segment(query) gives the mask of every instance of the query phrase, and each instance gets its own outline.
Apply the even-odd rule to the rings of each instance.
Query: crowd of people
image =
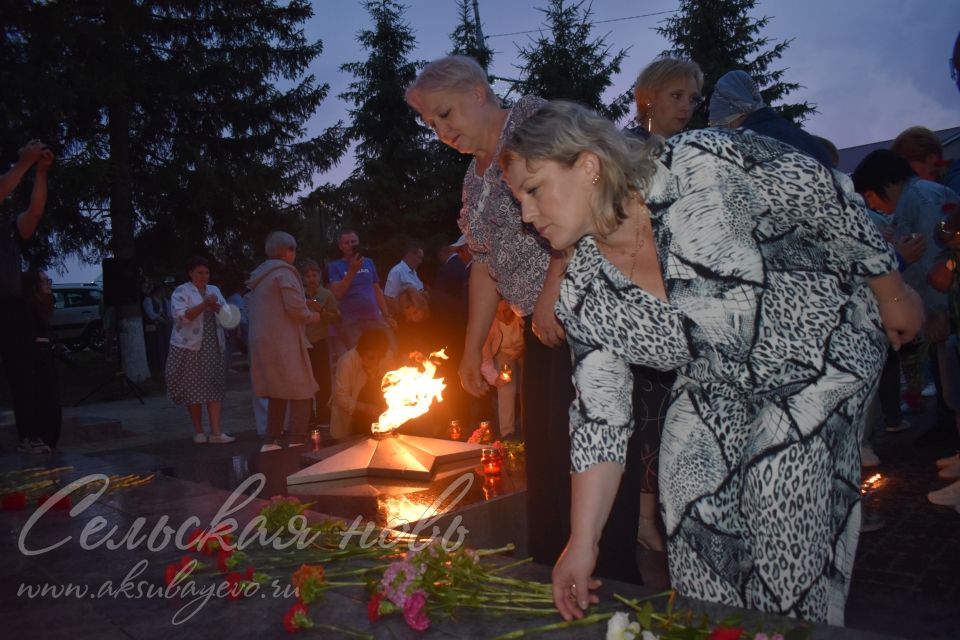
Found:
[[[959,164],[945,161],[938,137],[920,126],[906,130],[890,148],[866,155],[850,178],[836,170],[836,148],[787,121],[764,102],[752,77],[736,69],[720,77],[709,99],[710,128],[684,132],[703,95],[703,73],[693,61],[662,58],[642,69],[635,85],[636,119],[624,130],[576,103],[524,95],[507,108],[493,92],[484,69],[470,57],[448,56],[427,64],[406,91],[406,100],[443,143],[472,158],[464,178],[459,238],[440,250],[437,276],[425,283],[418,272],[425,248],[409,241],[384,281],[355,229],[342,229],[336,238],[341,257],[326,264],[298,259],[296,238],[280,230],[266,237],[263,261],[229,300],[211,283],[209,262],[193,257],[169,301],[159,288],[143,302],[172,401],[187,406],[198,444],[231,442],[219,427],[230,336],[244,343],[265,451],[304,444],[310,424],[328,423],[335,440],[365,434],[384,407],[379,380],[409,352],[447,347],[450,387],[445,418],[495,418],[499,436],[522,439],[526,447],[528,551],[536,562],[552,564],[554,602],[564,619],[580,618],[597,599],[601,577],[641,583],[635,544],[666,552],[671,586],[685,596],[841,625],[861,526],[860,467],[879,463],[869,444],[873,422],[892,432],[910,428],[903,415],[929,382],[939,405],[935,435],[944,446],[960,448],[960,368],[955,248],[960,248]],[[22,448],[51,446],[57,437],[38,408],[48,361],[49,279],[41,271],[15,277],[4,252],[0,313],[3,361],[16,363],[17,424]],[[9,248],[32,233],[43,207],[44,178],[53,156],[39,143],[29,143],[0,183],[4,194],[35,164],[34,199],[0,240]],[[940,477],[957,481],[929,495],[931,503],[960,507],[960,459],[956,453],[937,461]],[[10,343],[8,326],[29,320],[36,340],[29,358]],[[222,314],[235,306],[243,319],[225,333]],[[207,405],[210,435],[202,426],[202,406]]]
[[[505,109],[491,92],[483,69],[470,58],[451,56],[429,63],[407,91],[407,100],[443,143],[473,157],[464,180],[460,227],[474,258],[469,280],[467,331],[459,372],[464,389],[477,396],[485,391],[483,339],[501,301],[526,325],[519,428],[527,445],[529,549],[536,561],[553,563],[554,602],[565,619],[580,617],[597,598],[598,578],[638,579],[632,541],[667,551],[671,586],[684,595],[841,625],[860,528],[861,441],[885,366],[902,350],[928,351],[923,339],[940,344],[957,326],[929,297],[927,250],[935,260],[944,250],[936,227],[953,195],[943,184],[918,185],[914,170],[896,177],[929,197],[930,218],[897,207],[904,189],[839,174],[835,146],[793,125],[764,103],[754,80],[736,69],[720,78],[709,100],[710,129],[682,133],[702,98],[703,74],[693,61],[660,59],[640,72],[635,88],[637,117],[624,131],[580,105],[525,96]],[[955,455],[938,461],[944,478],[957,470]],[[952,505],[952,485],[929,497]],[[916,161],[941,168],[942,158],[922,154]],[[887,215],[884,229],[872,218]]]

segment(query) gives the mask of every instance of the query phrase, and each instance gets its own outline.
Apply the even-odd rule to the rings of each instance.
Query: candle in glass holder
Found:
[[[484,447],[481,452],[481,464],[484,475],[500,475],[503,464],[503,457],[501,449],[493,447]]]
[[[321,435],[319,429],[311,430],[311,439],[313,447],[313,450],[319,450],[321,441]]]
[[[455,440],[459,440],[462,434],[460,424],[458,420],[452,420],[448,429],[448,435],[450,439]]]

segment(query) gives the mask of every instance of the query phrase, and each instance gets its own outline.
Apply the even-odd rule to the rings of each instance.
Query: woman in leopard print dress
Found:
[[[524,217],[558,250],[571,249],[557,309],[572,347],[577,397],[570,408],[573,487],[570,540],[553,573],[554,600],[564,618],[580,617],[596,596],[592,592],[597,533],[606,517],[633,427],[630,402],[630,363],[679,371],[665,420],[660,462],[661,490],[672,585],[684,596],[840,624],[859,530],[859,440],[866,403],[876,383],[889,339],[896,346],[912,338],[921,321],[916,294],[901,281],[894,258],[844,178],[782,143],[744,131],[701,130],[673,137],[658,159],[603,119],[576,104],[557,102],[544,107],[515,131],[500,159]]]

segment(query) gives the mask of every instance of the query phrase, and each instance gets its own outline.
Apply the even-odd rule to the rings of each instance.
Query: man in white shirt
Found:
[[[412,288],[421,292],[425,289],[416,271],[424,259],[424,249],[417,243],[411,242],[405,246],[403,257],[389,272],[384,289],[384,294],[392,315],[396,316],[398,312],[398,300],[403,289]]]

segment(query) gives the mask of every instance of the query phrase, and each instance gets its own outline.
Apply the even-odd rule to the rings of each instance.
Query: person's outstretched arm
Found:
[[[47,147],[38,141],[33,140],[19,150],[19,156],[16,162],[7,172],[0,176],[0,200],[5,199],[16,187],[29,170],[31,166],[39,160],[41,154]]]
[[[40,220],[43,215],[47,197],[47,177],[48,171],[53,161],[53,153],[43,148],[37,161],[33,188],[28,208],[19,215],[17,219],[18,232],[22,239],[26,240],[32,237],[35,232]]]

